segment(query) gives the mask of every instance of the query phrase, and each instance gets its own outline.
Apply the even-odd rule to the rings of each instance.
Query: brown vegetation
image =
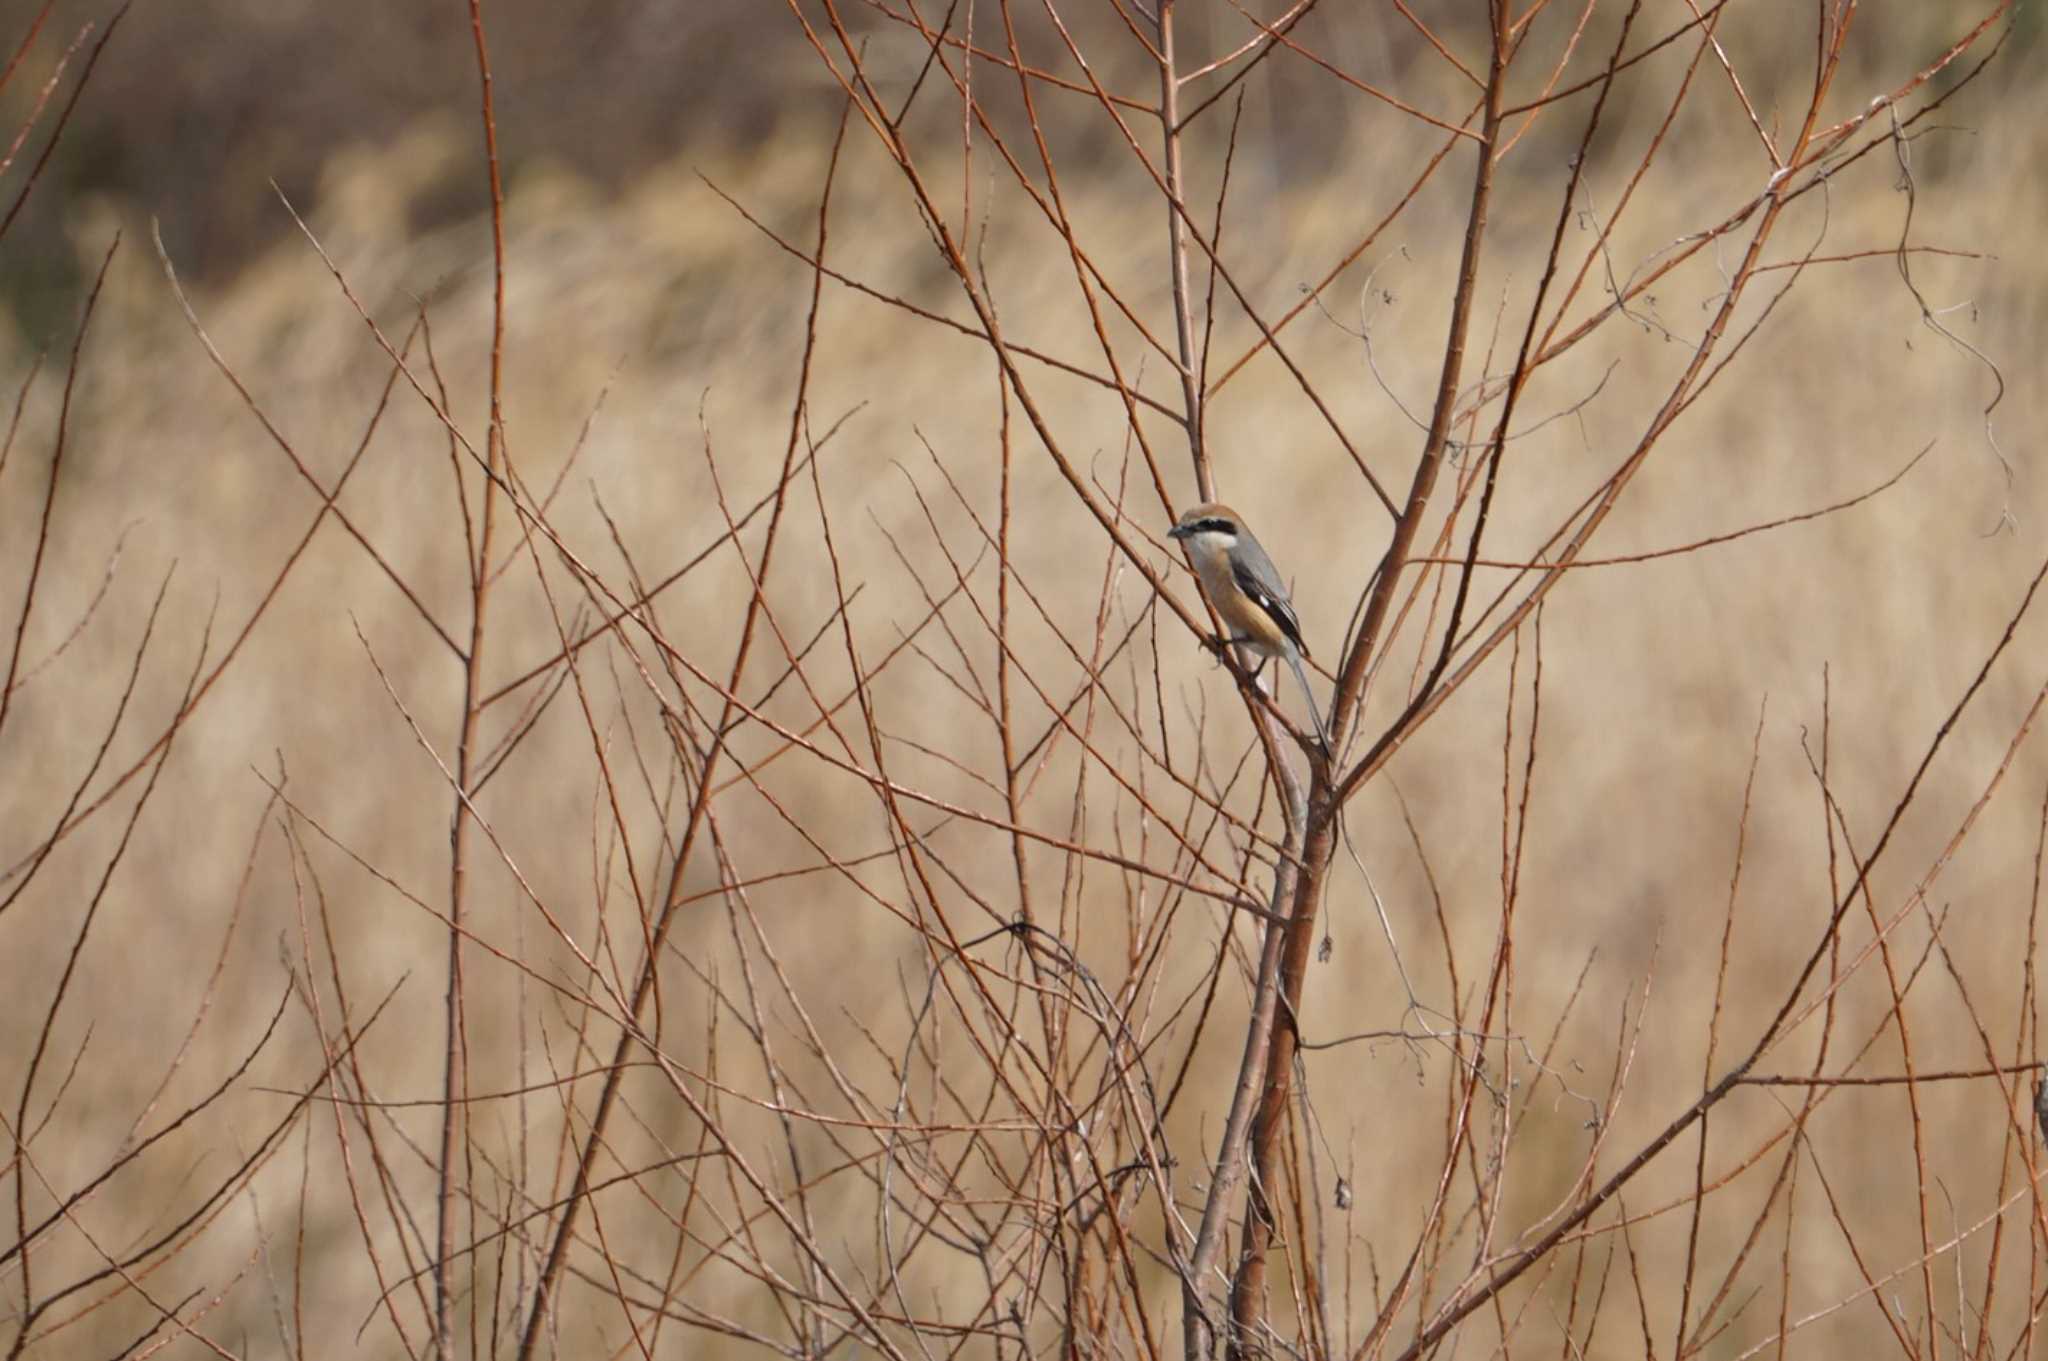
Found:
[[[7,33],[0,251],[17,325],[0,333],[0,592],[11,655],[0,703],[0,1100],[9,1145],[0,1280],[15,1355],[1237,1355],[2030,1355],[2047,1264],[2034,954],[2048,790],[2032,733],[2042,699],[2037,395],[2043,94],[2012,60],[2005,7],[1532,0],[1529,4],[1016,5],[788,0],[754,75],[710,72],[690,107],[778,105],[773,132],[645,138],[585,165],[535,148],[543,94],[489,77],[544,66],[521,7],[453,6],[466,50],[401,53],[433,89],[259,206],[286,234],[203,251],[167,191],[75,193],[73,110],[147,85],[146,49],[46,6]],[[1289,574],[1342,752],[1315,758],[1292,686],[1270,703],[1202,646],[1211,623],[1164,532],[1176,508],[1217,493],[1240,505]],[[640,130],[665,94],[617,51],[563,105]],[[23,275],[72,289],[58,330]]]

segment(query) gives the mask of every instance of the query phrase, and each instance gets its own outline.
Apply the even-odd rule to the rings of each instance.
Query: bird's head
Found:
[[[1241,519],[1233,509],[1220,503],[1201,503],[1183,512],[1167,536],[1173,539],[1191,541],[1195,545],[1227,550],[1235,544],[1241,533]]]

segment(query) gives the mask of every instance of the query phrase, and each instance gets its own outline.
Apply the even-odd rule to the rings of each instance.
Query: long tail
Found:
[[[1317,700],[1311,688],[1298,652],[1292,647],[1286,649],[1285,656],[1303,690],[1308,712],[1313,722],[1325,756],[1333,753]]]

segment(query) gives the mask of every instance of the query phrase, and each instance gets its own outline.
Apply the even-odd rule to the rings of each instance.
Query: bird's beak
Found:
[[[1186,538],[1191,531],[1187,526],[1177,524],[1168,531],[1167,538],[1178,540]]]

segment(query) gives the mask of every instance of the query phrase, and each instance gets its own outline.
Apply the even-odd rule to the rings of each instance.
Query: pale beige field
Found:
[[[1553,1211],[1595,1138],[1582,1097],[1623,1099],[1603,1130],[1603,1177],[1699,1095],[1746,779],[1756,753],[1715,1074],[1783,1002],[1854,869],[1832,868],[1815,760],[1866,855],[2048,553],[2048,490],[2037,457],[2048,308],[2048,91],[2012,53],[1914,142],[1913,278],[1944,323],[2004,375],[1924,325],[1891,248],[1908,207],[1889,151],[1790,209],[1768,257],[1881,253],[1814,266],[1662,442],[1594,544],[1594,557],[1658,550],[1845,501],[1932,449],[1897,485],[1862,505],[1658,561],[1584,569],[1542,614],[1540,726],[1512,921],[1514,984],[1497,1021],[1538,1049],[1556,1038],[1547,1076],[1515,1046],[1500,1247]],[[180,734],[73,956],[142,781],[130,783],[60,847],[0,919],[0,1093],[32,1144],[31,1218],[224,1080],[312,960],[324,1008],[335,1007],[316,890],[357,1022],[391,996],[358,1050],[421,1233],[431,1234],[460,664],[361,546],[331,519]],[[504,427],[562,542],[621,591],[682,565],[722,531],[711,466],[737,513],[773,489],[790,432],[812,277],[708,187],[808,247],[837,109],[835,90],[806,47],[777,47],[746,78],[787,88],[771,139],[692,133],[686,153],[601,189],[569,159],[519,159],[505,201]],[[0,736],[0,872],[20,869],[85,778],[165,586],[142,677],[90,794],[138,761],[257,607],[321,505],[188,328],[151,241],[190,236],[179,205],[102,196],[36,201],[60,218],[87,278],[121,239],[84,346],[25,672]],[[1859,1265],[1926,1355],[1987,1334],[1993,1355],[2022,1336],[2042,1235],[2021,1195],[2006,1210],[1998,1300],[1974,1313],[1988,1268],[1988,1221],[2019,1176],[2008,1096],[2032,1079],[1840,1090],[1818,1110],[1787,1215],[1780,1209],[1739,1271],[1709,1355],[1736,1357],[1792,1319],[1851,1300],[1791,1337],[1805,1356],[1900,1347]],[[672,767],[633,655],[602,647],[476,799],[493,837],[476,845],[469,960],[471,1091],[503,1093],[608,1057],[615,1031],[575,1048],[576,1013],[549,986],[588,981],[537,905],[620,979],[639,953]],[[1502,652],[1360,793],[1325,907],[1330,953],[1311,970],[1301,1027],[1311,1039],[1414,1025],[1400,977],[1440,1019],[1473,1001],[1503,921],[1504,786],[1519,799],[1538,632]],[[850,624],[870,665],[984,551],[938,464],[986,524],[998,511],[998,381],[986,345],[828,283],[807,399]],[[1971,1007],[2003,1056],[2033,1057],[2022,1003],[2047,776],[2037,737],[1946,859],[2048,673],[2034,614],[1960,718],[1871,878],[1920,1072],[1986,1062]],[[441,115],[373,143],[336,138],[306,225],[395,344],[424,298],[455,422],[482,447],[493,277],[477,127]],[[199,1287],[226,1297],[196,1326],[236,1355],[400,1356],[350,1204],[331,1112],[317,1102],[246,1190],[146,1288],[168,1307]],[[1405,489],[1441,357],[1470,157],[1456,159],[1373,249],[1283,334],[1289,351],[1371,467]],[[1293,577],[1307,638],[1331,665],[1390,521],[1300,387],[1269,353],[1231,380],[1208,413],[1220,487]],[[1522,558],[1633,448],[1707,317],[1739,234],[1664,281],[1638,324],[1620,320],[1540,374],[1509,447],[1487,557]],[[1269,318],[1318,278],[1403,192],[1442,138],[1353,98],[1313,106],[1350,124],[1297,141],[1292,106],[1252,81],[1224,233],[1236,279]],[[1326,1270],[1341,1332],[1356,1339],[1413,1242],[1439,1163],[1452,1067],[1442,1048],[1386,1040],[1310,1052],[1318,1175],[1348,1181],[1349,1211],[1330,1213]],[[391,364],[305,237],[285,237],[189,296],[212,344],[314,475],[332,481],[359,444]],[[921,899],[889,858],[760,886],[751,910],[850,1082],[886,1099],[925,986],[925,946],[871,895]],[[298,999],[230,1094],[85,1203],[36,1260],[39,1282],[141,1243],[191,1211],[320,1071],[315,1023]],[[402,379],[339,506],[451,637],[467,644],[470,605],[447,433]],[[951,606],[871,685],[889,773],[940,800],[1001,814],[992,727],[950,678],[970,659],[991,686],[996,653],[974,609]],[[1012,340],[1100,369],[1100,350],[1059,242],[983,147],[961,176],[936,100],[918,131],[956,228],[964,183],[970,220]],[[792,1182],[740,1016],[715,1001],[766,958],[713,895],[684,911],[662,974],[667,1052],[730,1091],[729,1129],[780,1185]],[[1014,409],[1014,576],[1076,646],[1121,633],[1148,603]],[[720,850],[742,878],[890,845],[884,810],[863,781],[801,753],[718,796]],[[1621,276],[1760,192],[1769,167],[1712,70],[1609,253]],[[1586,1272],[1615,1274],[1586,1355],[1669,1354],[1697,1141],[1671,1147],[1622,1199],[1648,1220],[1588,1247]],[[969,314],[909,205],[901,176],[858,122],[849,131],[832,201],[830,263],[949,317]],[[1540,124],[1503,170],[1467,374],[1501,371],[1539,273],[1574,126]],[[1113,134],[1069,142],[1060,184],[1090,252],[1158,337],[1171,336],[1158,200]],[[1169,614],[1107,673],[1157,743],[1160,703],[1179,770],[1232,769],[1250,736],[1230,682]],[[1111,721],[1096,760],[1057,745],[1022,820],[1052,837],[1171,858],[1105,763],[1184,816],[1188,798]],[[15,393],[39,353],[16,446],[0,479],[0,602],[23,596],[73,333],[0,327],[0,393]],[[582,598],[553,550],[523,551],[501,511],[484,671],[488,690],[548,660]],[[1101,863],[1031,848],[1039,916],[1107,978],[1122,976],[1127,935],[1167,890]],[[1155,540],[1171,521],[1103,387],[1033,368],[1034,392],[1062,448]],[[486,1233],[511,1195],[499,1172],[523,1160],[539,1201],[555,1198],[563,1099],[481,1102],[470,1117]],[[1230,973],[1170,1125],[1185,1187],[1214,1152],[1242,1032],[1246,982]],[[932,831],[940,905],[963,937],[1017,908],[1011,843],[970,822]],[[830,622],[836,600],[809,477],[798,480],[764,594],[793,649]],[[750,587],[738,560],[717,553],[659,599],[661,623],[688,657],[722,680]],[[620,1190],[600,1214],[608,1252],[665,1274],[695,1163]],[[1863,963],[1840,992],[1831,1070],[1902,1071],[1884,960]],[[1781,1146],[1705,1202],[1693,1319],[1743,1246]],[[654,1073],[617,1130],[617,1166],[639,1166],[702,1137]],[[1157,969],[1157,1012],[1200,986],[1226,929],[1215,904],[1191,900]],[[1711,1123],[1709,1178],[1734,1170],[1801,1092],[1773,1087],[1736,1094]],[[872,1186],[830,1181],[815,1204],[830,1256],[859,1280],[878,1234]],[[512,1354],[516,1276],[488,1247],[461,1325],[480,1354]],[[561,1355],[636,1354],[603,1279],[564,1296]],[[1647,95],[1619,107],[1581,210],[1605,217],[1657,114]],[[1836,117],[1861,107],[1939,36],[1868,5],[1903,34],[1854,63]],[[758,1280],[710,1264],[681,1293],[690,1304],[773,1332],[779,1320]],[[132,1293],[30,1355],[112,1355],[150,1324]],[[1556,1354],[1572,1258],[1513,1298],[1527,1304],[1514,1354]],[[1064,700],[1084,669],[1020,595],[1020,662]],[[1420,633],[1411,626],[1377,677],[1364,726],[1377,733],[1407,694]],[[915,1264],[918,1305],[942,1314],[983,1282],[949,1258]],[[1124,320],[1111,323],[1127,379],[1163,403],[1178,386]],[[806,664],[818,693],[838,698],[851,673],[836,625]],[[1148,416],[1177,503],[1193,499],[1184,436]],[[679,1323],[656,1354],[762,1355]],[[74,969],[31,1097],[18,1096],[49,998]],[[1457,80],[1421,65],[1402,90],[1462,114]],[[1916,1155],[1937,1187],[1930,1320]],[[1758,1071],[1805,1071],[1817,1018],[1779,1044]],[[816,1061],[789,1060],[808,1102],[850,1115]],[[785,669],[765,634],[739,689],[759,696]],[[1772,70],[1765,105],[1796,117],[1800,67]],[[763,710],[800,729],[817,710],[793,682]],[[1215,354],[1240,354],[1257,332],[1219,307]],[[624,786],[630,869],[594,751]],[[486,745],[508,732],[532,686],[485,712]],[[304,849],[296,861],[270,790],[282,775]],[[1191,148],[1196,183],[1213,195],[1220,139]],[[1490,1355],[1501,1321],[1478,1315],[1460,1354]],[[1755,321],[1786,272],[1762,275],[1737,324]],[[1230,806],[1278,828],[1248,776]],[[1035,735],[1048,708],[1019,686],[1019,730]],[[1844,934],[1845,963],[1873,938],[1860,904]],[[1152,565],[1192,602],[1192,582],[1162,545]],[[857,707],[839,715],[859,761],[872,753]],[[1163,1269],[1144,1284],[1161,1318],[1178,1297]],[[779,744],[744,725],[735,749],[757,761]],[[1640,1322],[1625,1283],[1631,1254],[1652,1316]],[[416,1350],[427,1336],[408,1285],[399,1295]],[[161,1105],[143,1110],[198,1019]],[[1567,228],[1566,259],[1590,245],[1589,217]],[[970,587],[993,610],[993,554]],[[718,886],[703,852],[682,883]]]

